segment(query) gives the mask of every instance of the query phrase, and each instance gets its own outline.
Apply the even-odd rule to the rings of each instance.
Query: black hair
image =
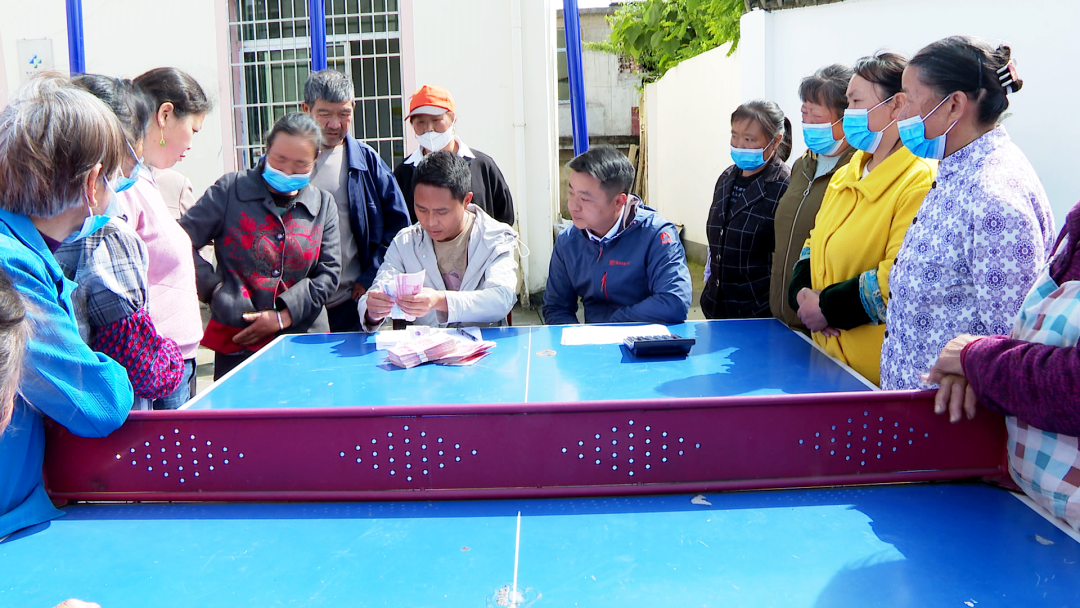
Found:
[[[311,74],[305,83],[303,92],[305,103],[310,107],[314,106],[315,102],[320,99],[333,103],[338,103],[354,100],[354,85],[344,73],[333,69],[324,69]]]
[[[601,145],[592,148],[572,159],[567,165],[572,171],[589,175],[599,181],[602,189],[610,198],[620,194],[629,194],[635,177],[635,169],[626,156],[610,145]]]
[[[89,92],[101,100],[111,109],[118,119],[130,146],[134,149],[145,135],[147,125],[157,109],[150,97],[129,80],[94,74],[82,74],[72,78],[72,83]]]
[[[189,115],[204,115],[212,109],[213,105],[202,88],[194,78],[179,69],[170,67],[154,68],[133,79],[133,83],[153,100],[155,114],[163,103],[172,103],[177,118]]]
[[[880,89],[882,100],[888,100],[902,91],[902,80],[903,72],[908,63],[908,58],[900,53],[885,51],[879,51],[873,55],[859,59],[854,66],[854,74],[857,75],[875,85]]]
[[[748,119],[755,121],[760,125],[770,143],[776,138],[777,134],[782,134],[781,141],[776,150],[776,154],[783,162],[789,158],[792,148],[792,130],[790,121],[776,103],[768,100],[752,100],[742,104],[731,114],[731,124]]]
[[[801,101],[814,103],[832,109],[838,116],[842,116],[848,105],[846,94],[849,83],[854,71],[851,67],[840,64],[833,64],[819,69],[802,80],[799,87],[799,96]]]
[[[982,39],[969,36],[951,36],[930,44],[919,51],[909,64],[918,69],[918,80],[943,96],[959,91],[964,93],[978,105],[978,122],[983,125],[995,123],[1009,106],[1008,93],[1019,91],[1023,85],[1023,80],[1013,77],[1008,68],[1011,58],[1011,47],[1002,44],[995,48]]]
[[[266,151],[269,152],[273,141],[280,132],[306,139],[314,146],[316,159],[321,154],[323,137],[321,128],[314,118],[304,112],[291,112],[281,117],[274,125],[266,138]]]
[[[418,164],[413,173],[412,189],[421,184],[448,189],[455,200],[464,201],[466,196],[472,189],[472,179],[469,164],[465,159],[448,150],[443,150],[428,154]]]

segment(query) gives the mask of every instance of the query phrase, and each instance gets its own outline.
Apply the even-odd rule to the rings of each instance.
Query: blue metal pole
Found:
[[[67,28],[70,72],[72,76],[85,73],[85,62],[84,41],[82,7],[81,0],[66,0],[67,18]]]
[[[571,111],[574,151],[576,157],[589,149],[589,145],[582,63],[582,54],[579,12],[577,0],[563,0],[563,11]]]
[[[325,13],[324,0],[309,0],[309,8],[311,56],[311,71],[319,71],[327,68],[326,44]]]

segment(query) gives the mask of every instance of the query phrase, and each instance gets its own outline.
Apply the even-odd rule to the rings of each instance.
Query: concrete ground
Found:
[[[197,356],[197,392],[201,392],[210,386],[213,381],[213,367],[214,353],[207,349],[200,347]],[[703,265],[691,263],[689,267],[693,284],[693,295],[691,307],[688,314],[688,318],[694,320],[700,320],[704,318],[699,305],[700,296],[703,286]],[[524,309],[519,302],[513,309],[512,318],[515,326],[542,325],[539,311],[540,302],[532,302],[534,308]],[[202,307],[204,326],[209,319],[209,310],[204,304]]]

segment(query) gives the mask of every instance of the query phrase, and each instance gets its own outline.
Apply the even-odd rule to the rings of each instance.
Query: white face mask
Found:
[[[433,130],[417,136],[419,145],[430,152],[440,151],[448,146],[454,138],[454,128],[452,124],[445,132],[441,133]]]

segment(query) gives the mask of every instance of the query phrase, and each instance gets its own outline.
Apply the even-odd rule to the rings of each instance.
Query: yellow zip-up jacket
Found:
[[[889,296],[889,274],[908,228],[912,223],[925,196],[933,185],[938,162],[915,157],[906,147],[901,147],[863,178],[863,169],[872,157],[864,152],[857,152],[848,164],[838,170],[830,182],[805,247],[809,248],[812,288],[818,290],[858,277],[860,302],[872,322],[847,330],[842,330],[839,337],[826,337],[819,332],[813,334],[814,341],[834,357],[846,363],[870,381],[878,385],[880,378],[880,358],[885,330],[885,312]]]

